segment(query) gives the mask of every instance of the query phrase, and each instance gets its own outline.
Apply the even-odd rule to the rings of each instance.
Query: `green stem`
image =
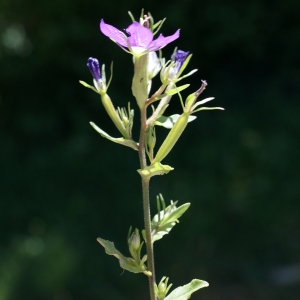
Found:
[[[156,300],[154,285],[155,287],[155,275],[154,258],[153,243],[151,231],[151,218],[150,209],[149,190],[149,186],[150,178],[142,176],[142,186],[143,202],[144,222],[146,237],[147,261],[148,270],[152,273],[152,276],[148,276],[149,281],[150,297],[151,300]],[[146,107],[141,109],[141,127],[139,143],[139,153],[140,163],[141,169],[144,169],[147,165],[145,147],[145,142],[147,126],[146,121],[147,121],[146,114]]]

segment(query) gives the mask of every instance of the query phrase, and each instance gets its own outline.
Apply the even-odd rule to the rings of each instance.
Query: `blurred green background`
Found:
[[[155,245],[157,277],[168,276],[174,287],[185,284],[194,278],[207,280],[211,286],[198,292],[191,298],[211,300],[300,300],[300,290],[299,114],[300,58],[300,1],[245,1],[154,1],[145,4],[139,1],[19,0],[0,0],[0,300],[82,300],[148,299],[148,284],[145,275],[122,272],[115,257],[107,256],[96,240],[97,236],[114,241],[118,249],[127,254],[126,239],[129,226],[143,228],[140,180],[136,170],[139,166],[136,152],[103,139],[88,125],[91,120],[114,137],[119,135],[106,115],[97,95],[79,84],[78,79],[91,83],[92,79],[86,65],[87,57],[96,57],[108,66],[114,60],[114,77],[109,92],[116,106],[126,106],[129,100],[136,110],[136,126],[139,118],[130,89],[132,74],[132,58],[99,32],[99,22],[101,18],[119,28],[126,28],[129,24],[128,9],[138,18],[142,7],[151,12],[156,20],[168,17],[161,33],[168,36],[181,27],[181,38],[163,49],[164,56],[169,58],[175,46],[194,54],[188,70],[199,68],[198,72],[183,83],[191,83],[190,89],[182,93],[184,97],[198,88],[202,79],[206,79],[209,85],[202,97],[216,96],[210,106],[224,106],[226,111],[199,112],[197,120],[191,123],[174,149],[164,161],[176,169],[168,175],[152,179],[151,187],[153,212],[155,207],[155,197],[160,191],[167,200],[179,200],[179,204],[191,202],[191,207],[171,233]],[[179,102],[175,96],[168,114],[180,112]],[[161,129],[157,131],[161,141],[168,131]]]

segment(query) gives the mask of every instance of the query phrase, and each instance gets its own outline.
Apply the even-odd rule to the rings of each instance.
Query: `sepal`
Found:
[[[176,77],[177,81],[183,78],[183,77],[179,78],[180,76],[183,72],[187,66],[189,62],[192,57],[192,54],[190,54],[184,61],[178,72]],[[196,69],[183,76],[186,77],[187,77],[191,75],[197,71],[197,69]]]
[[[190,84],[186,84],[178,87],[173,88],[175,89],[168,90],[164,93],[155,98],[153,102],[161,99],[167,96],[171,96],[175,94],[177,94],[183,90],[190,86]]]
[[[79,83],[83,85],[84,87],[92,89],[92,90],[98,94],[99,94],[99,92],[95,87],[90,85],[85,82],[80,80]]]
[[[90,125],[103,137],[113,142],[129,147],[135,150],[138,150],[138,145],[135,141],[122,138],[114,138],[109,135],[97,126],[95,123],[91,122],[90,121]]]

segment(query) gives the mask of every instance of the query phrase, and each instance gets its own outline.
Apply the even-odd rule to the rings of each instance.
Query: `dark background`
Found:
[[[207,280],[211,286],[198,292],[191,299],[222,300],[300,300],[299,105],[300,1],[270,1],[264,0],[240,1],[154,1],[147,3],[135,1],[1,0],[0,7],[0,257],[0,300],[78,300],[148,299],[148,284],[145,275],[122,272],[115,257],[107,256],[96,240],[97,236],[114,241],[118,249],[127,255],[126,238],[129,226],[143,228],[140,180],[136,170],[139,166],[136,152],[103,139],[88,125],[90,120],[113,136],[120,136],[106,115],[98,96],[78,83],[79,79],[92,83],[92,78],[86,66],[87,57],[96,57],[108,66],[114,60],[114,76],[109,92],[116,106],[126,106],[129,100],[136,111],[136,127],[139,119],[137,108],[130,91],[132,73],[132,58],[99,32],[100,18],[121,29],[129,25],[128,9],[138,18],[142,7],[153,14],[156,21],[168,17],[161,33],[171,35],[180,27],[181,37],[163,50],[164,56],[169,57],[175,46],[194,54],[188,70],[199,68],[198,72],[183,83],[191,83],[189,90],[182,93],[184,97],[198,88],[202,78],[210,83],[202,98],[212,96],[217,98],[209,105],[226,107],[225,111],[200,112],[196,121],[190,123],[176,147],[164,161],[176,169],[168,175],[154,178],[151,184],[153,210],[156,196],[160,191],[167,200],[179,200],[179,204],[191,201],[191,207],[171,233],[155,245],[157,277],[168,276],[174,287],[185,284],[194,278]],[[168,114],[180,112],[179,101],[175,96]],[[168,132],[161,128],[157,133],[162,138]]]

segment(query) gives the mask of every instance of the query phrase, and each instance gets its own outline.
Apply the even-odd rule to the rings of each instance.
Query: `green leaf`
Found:
[[[159,175],[163,175],[168,173],[172,170],[175,169],[167,165],[162,165],[161,163],[157,162],[152,165],[148,166],[143,169],[141,169],[137,170],[141,176],[147,177],[151,178],[152,176]]]
[[[114,138],[110,136],[105,132],[98,127],[97,125],[92,122],[90,122],[90,125],[103,137],[113,142],[129,147],[135,150],[138,150],[137,145],[138,145],[135,141],[122,138]]]
[[[164,235],[168,234],[178,221],[178,220],[182,215],[189,207],[191,203],[186,203],[177,208],[175,206],[177,202],[170,204],[165,210],[161,211],[153,217],[152,224],[151,224],[153,231],[153,242],[158,240],[162,238]]]
[[[188,284],[177,288],[170,293],[165,299],[166,300],[183,300],[190,299],[191,295],[191,294],[200,289],[208,286],[209,284],[206,282],[201,280],[195,279]]]
[[[112,255],[116,257],[119,261],[121,268],[134,273],[143,273],[149,276],[151,276],[151,272],[147,270],[145,266],[141,266],[133,259],[129,257],[126,257],[119,252],[115,247],[113,242],[99,238],[96,240],[105,248],[105,252],[109,255]]]
[[[167,96],[170,96],[176,94],[190,86],[190,84],[187,84],[183,85],[179,87],[173,88],[175,89],[167,90],[166,92],[155,98],[155,102],[157,100],[159,100]]]
[[[179,114],[175,114],[168,117],[163,115],[158,118],[155,122],[155,125],[163,126],[164,127],[170,129],[174,126],[175,123],[180,116]],[[188,118],[188,122],[190,122],[196,119],[196,116],[189,116]]]

